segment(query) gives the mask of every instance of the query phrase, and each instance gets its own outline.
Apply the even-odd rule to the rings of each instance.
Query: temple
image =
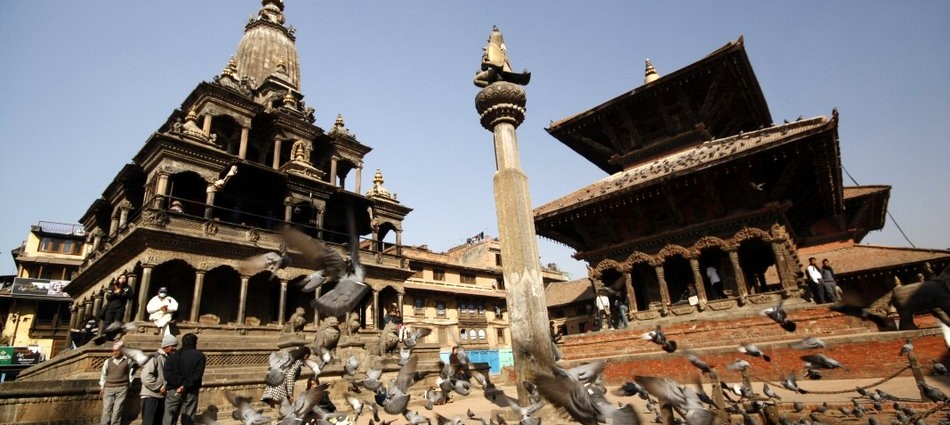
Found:
[[[648,58],[644,84],[588,110],[550,123],[549,134],[606,172],[608,176],[534,210],[538,234],[576,249],[575,257],[588,263],[596,288],[609,287],[629,303],[632,319],[643,321],[730,309],[750,302],[771,303],[774,293],[786,298],[799,292],[800,274],[808,256],[829,258],[835,266],[840,287],[869,303],[891,289],[895,278],[902,282],[917,282],[918,275],[950,265],[948,251],[859,246],[869,232],[883,228],[891,186],[844,186],[838,136],[839,113],[774,123],[740,37],[680,70],[661,76]],[[690,283],[696,283],[697,303],[677,303]],[[725,286],[720,294],[710,286],[707,271],[713,267]]]

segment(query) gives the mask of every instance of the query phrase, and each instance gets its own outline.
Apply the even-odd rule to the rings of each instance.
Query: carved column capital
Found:
[[[523,86],[504,81],[499,81],[489,85],[480,91],[476,97],[476,109],[480,116],[480,122],[485,129],[492,131],[496,125],[505,122],[509,123],[517,128],[525,119],[526,107],[526,96]]]

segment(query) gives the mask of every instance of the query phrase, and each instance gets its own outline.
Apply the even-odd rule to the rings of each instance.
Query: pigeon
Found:
[[[802,394],[806,394],[807,392],[797,386],[796,374],[793,372],[786,376],[782,383],[783,387],[791,391],[796,392]]]
[[[767,383],[763,383],[763,393],[770,399],[782,400],[781,399],[781,397],[772,390]]]
[[[578,422],[585,425],[596,425],[600,422],[613,421],[621,416],[626,418],[627,411],[614,407],[600,392],[589,392],[587,387],[568,371],[552,363],[550,367],[550,374],[538,374],[534,379],[538,392],[553,404],[566,410],[571,417]],[[621,418],[621,422],[614,421],[614,423],[631,423],[622,421],[629,420]]]
[[[591,383],[599,377],[603,371],[606,364],[603,360],[588,363],[566,370],[574,379],[584,383]]]
[[[378,419],[378,413],[377,408],[375,403],[367,402],[360,398],[355,394],[349,391],[345,393],[345,398],[348,404],[353,408],[354,414],[354,423],[359,418],[365,408],[371,409],[375,419]]]
[[[644,388],[635,382],[631,381],[627,381],[622,385],[617,390],[616,394],[624,396],[632,396],[637,395],[641,398],[645,400],[648,398],[648,394]]]
[[[748,369],[751,365],[745,360],[741,359],[736,359],[725,367],[729,370],[736,371],[740,371]]]
[[[195,417],[195,423],[199,424],[208,425],[217,425],[217,414],[219,410],[218,407],[212,404],[207,407],[203,412]]]
[[[123,355],[129,358],[139,366],[144,366],[149,360],[157,355],[157,352],[146,354],[141,350],[136,348],[130,347],[123,345],[121,348]]]
[[[407,421],[409,425],[413,425],[430,424],[430,422],[428,418],[422,415],[415,411],[410,412],[406,411],[403,415]]]
[[[933,374],[936,375],[942,376],[950,374],[950,373],[945,365],[933,359],[932,364],[933,370]]]
[[[876,394],[883,400],[896,400],[898,399],[894,396],[884,391],[879,389],[875,389]],[[897,409],[897,407],[894,408]]]
[[[676,341],[667,340],[666,335],[662,331],[659,325],[657,325],[655,330],[643,333],[640,338],[652,342],[661,346],[664,351],[671,353],[675,351],[677,347]]]
[[[928,385],[925,383],[921,382],[917,384],[920,389],[922,394],[928,399],[934,402],[944,402],[948,401],[948,398],[943,392],[936,388]]]
[[[762,314],[765,315],[778,324],[784,329],[789,332],[794,332],[798,326],[793,321],[788,320],[786,311],[783,309],[784,299],[780,299],[776,305],[762,311]]]
[[[326,365],[330,362],[331,358],[331,353],[326,348],[320,347],[321,354],[318,360],[315,360],[311,357],[304,360],[304,364],[314,373],[314,376],[318,376]]]
[[[404,335],[403,344],[408,348],[413,348],[417,343],[418,339],[423,338],[428,335],[431,334],[432,330],[431,328],[423,327],[413,327]]]
[[[354,355],[350,357],[344,365],[344,371],[347,375],[351,376],[355,376],[359,370],[360,362],[358,358]]]
[[[244,259],[237,267],[239,272],[246,275],[254,275],[262,271],[266,271],[270,273],[272,279],[276,276],[276,272],[291,264],[292,259],[287,253],[287,245],[282,243],[277,252],[271,251]]]
[[[660,377],[637,376],[633,379],[642,386],[651,394],[658,398],[661,403],[669,403],[675,408],[686,412],[685,416],[687,425],[710,425],[714,422],[715,414],[711,411],[703,407],[695,392],[690,387],[681,387],[674,381],[668,378]]]
[[[540,425],[540,418],[531,417],[530,415],[539,410],[544,404],[540,402],[536,402],[524,407],[518,404],[517,400],[509,397],[507,400],[509,401],[509,406],[520,415],[519,424],[522,425]]]
[[[761,352],[754,344],[746,343],[741,345],[738,349],[739,352],[747,354],[753,357],[760,357],[767,362],[771,362],[771,357]]]
[[[910,338],[906,339],[906,343],[902,346],[900,350],[899,355],[905,355],[911,352],[914,348],[914,347]]]
[[[409,401],[409,386],[413,383],[418,363],[418,356],[412,356],[408,362],[401,367],[394,382],[386,389],[384,401],[381,403],[385,412],[392,415],[404,413]]]
[[[138,328],[133,322],[126,323],[115,321],[108,325],[103,331],[102,335],[96,337],[93,340],[96,345],[101,345],[107,341],[112,341],[121,336]]]
[[[702,360],[693,352],[687,351],[686,356],[687,360],[694,366],[703,372],[708,373],[712,372],[711,367],[707,363]]]
[[[820,368],[831,369],[840,368],[847,369],[837,361],[820,353],[815,354],[807,355],[800,358],[811,365],[811,366]]]
[[[269,369],[264,381],[268,386],[277,387],[283,384],[286,378],[285,375],[286,369],[292,362],[290,354],[285,350],[280,350],[270,354],[268,359]]]
[[[371,367],[367,367],[366,372],[366,378],[362,382],[362,386],[372,391],[374,391],[381,387],[382,383],[380,379],[382,375],[383,370],[381,368]]]
[[[365,282],[365,270],[361,265],[359,259],[359,243],[355,217],[352,206],[348,206],[346,210],[347,216],[347,229],[350,235],[350,250],[349,261],[344,261],[338,252],[329,248],[322,243],[289,226],[282,229],[282,235],[287,245],[301,252],[303,261],[319,271],[306,278],[305,288],[310,287],[315,288],[333,282],[337,283],[333,288],[312,301],[311,305],[322,315],[340,317],[349,313],[370,289]]]
[[[795,349],[808,350],[806,349],[826,348],[826,343],[822,340],[818,338],[812,337],[805,337],[800,341],[790,346]]]
[[[823,402],[823,403],[814,409],[813,408],[813,413],[824,413],[828,410],[829,406],[828,406],[827,402]]]
[[[822,378],[822,376],[819,370],[809,365],[806,368],[804,377],[806,377],[812,380],[817,380]]]
[[[254,408],[250,403],[251,398],[236,395],[229,391],[225,392],[226,397],[235,408],[232,414],[232,417],[246,425],[260,425],[269,424],[272,420],[270,417],[262,415],[262,413]]]
[[[793,410],[795,413],[799,413],[803,411],[804,407],[804,404],[800,402],[797,401],[793,403]]]
[[[462,418],[459,416],[455,416],[454,418],[450,419],[439,414],[440,413],[435,413],[436,423],[438,425],[463,425]]]

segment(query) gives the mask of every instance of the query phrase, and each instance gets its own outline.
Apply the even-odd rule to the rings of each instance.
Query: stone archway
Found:
[[[199,310],[199,315],[213,315],[217,317],[220,323],[226,323],[236,321],[240,296],[241,275],[230,266],[223,265],[206,272]]]
[[[260,325],[276,324],[278,321],[278,314],[280,294],[280,281],[269,272],[265,271],[257,274],[249,279],[246,298],[245,309],[245,321],[257,319]]]
[[[642,261],[633,264],[630,271],[631,278],[634,291],[636,304],[635,309],[638,311],[643,311],[652,310],[651,305],[657,305],[662,303],[662,297],[659,288],[659,283],[655,269],[649,262]]]
[[[188,320],[193,300],[196,273],[195,268],[184,260],[178,259],[173,259],[154,267],[151,275],[150,286],[150,292],[157,293],[160,288],[165,287],[168,289],[169,295],[177,301],[179,306],[175,317],[177,321],[183,321]]]
[[[767,270],[771,267],[775,267],[776,263],[774,253],[769,243],[761,238],[749,238],[739,243],[738,250],[739,262],[749,290],[758,293],[762,293],[781,289],[781,282],[767,282],[766,278]],[[779,276],[778,273],[773,273],[774,276]]]

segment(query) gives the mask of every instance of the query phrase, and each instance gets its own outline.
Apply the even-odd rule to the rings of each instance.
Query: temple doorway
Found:
[[[199,316],[209,314],[216,316],[221,324],[237,321],[237,310],[239,299],[240,281],[241,277],[239,273],[229,266],[222,265],[213,269],[206,274],[200,303]]]
[[[747,286],[751,292],[758,293],[763,293],[772,290],[781,290],[781,282],[774,282],[770,283],[766,281],[766,272],[769,267],[776,266],[775,257],[770,245],[760,238],[744,240],[740,243],[738,251],[739,260]],[[777,273],[772,274],[777,277]]]
[[[149,286],[150,295],[156,294],[161,287],[166,287],[170,296],[177,300],[179,307],[174,319],[179,322],[189,320],[193,297],[193,293],[195,282],[195,269],[189,264],[183,260],[177,259],[168,261],[157,266],[153,269]]]
[[[725,292],[726,286],[725,274],[726,269],[731,267],[729,260],[728,254],[719,247],[712,247],[701,250],[699,260],[700,273],[702,277],[708,300],[714,300],[726,298]],[[718,278],[720,283],[715,287],[712,286],[711,278]],[[733,288],[731,293],[735,293]]]
[[[633,265],[631,272],[632,283],[634,290],[637,311],[644,311],[651,310],[651,304],[657,303],[661,303],[661,298],[658,286],[658,281],[654,267],[645,262],[641,262]]]
[[[665,258],[663,268],[671,304],[682,303],[686,303],[688,297],[692,294],[688,294],[688,284],[693,283],[694,277],[689,261],[681,255],[675,255]]]

